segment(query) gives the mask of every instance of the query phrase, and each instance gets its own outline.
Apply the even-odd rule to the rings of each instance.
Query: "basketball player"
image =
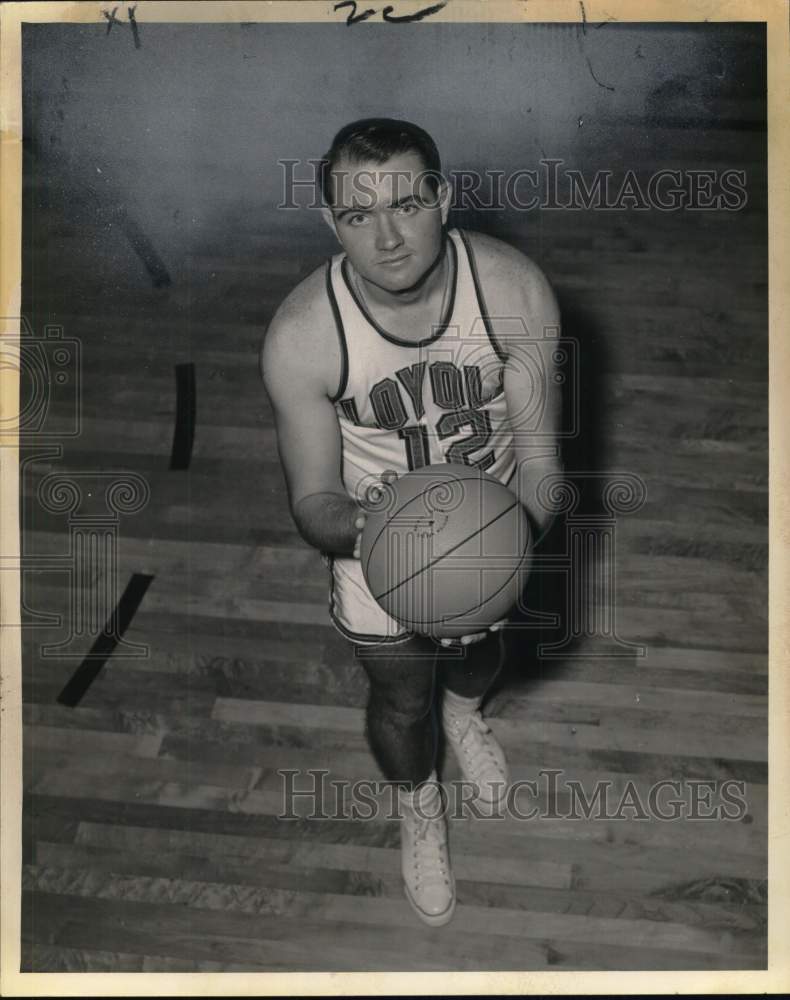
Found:
[[[324,159],[321,180],[325,218],[343,250],[300,283],[280,306],[265,337],[260,368],[273,405],[292,515],[303,538],[323,553],[331,572],[330,612],[337,629],[352,643],[371,685],[365,725],[371,749],[386,779],[398,783],[401,812],[402,869],[407,897],[422,921],[435,926],[448,922],[455,907],[455,885],[449,862],[446,825],[436,780],[437,714],[466,781],[473,782],[481,799],[495,805],[507,792],[508,772],[504,754],[480,714],[481,700],[503,662],[504,644],[495,629],[462,637],[453,650],[411,633],[387,615],[372,598],[360,568],[359,542],[370,486],[424,465],[445,461],[475,464],[508,485],[522,502],[537,540],[546,530],[550,517],[537,500],[537,485],[545,475],[561,471],[554,440],[560,415],[553,360],[559,320],[556,300],[540,268],[514,248],[489,236],[447,229],[450,194],[434,142],[424,130],[403,120],[365,119],[342,128]],[[434,711],[442,687],[441,710]]]

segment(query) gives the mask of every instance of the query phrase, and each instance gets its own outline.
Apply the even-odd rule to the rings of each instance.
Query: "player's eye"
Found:
[[[398,212],[403,215],[411,215],[415,213],[418,209],[418,205],[414,202],[410,202],[405,204],[398,207]]]
[[[354,226],[358,226],[365,223],[367,221],[367,217],[364,213],[359,213],[349,216],[347,219],[349,225]]]

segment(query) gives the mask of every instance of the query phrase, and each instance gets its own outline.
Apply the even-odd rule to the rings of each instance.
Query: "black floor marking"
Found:
[[[170,470],[181,470],[189,468],[193,448],[196,413],[196,384],[194,362],[175,365],[177,395],[176,418],[170,465]]]
[[[105,632],[94,643],[87,658],[83,661],[57,697],[57,702],[68,707],[76,707],[98,675],[131,622],[154,576],[144,574],[133,574],[114,612],[105,626]],[[113,619],[116,623],[113,632]]]

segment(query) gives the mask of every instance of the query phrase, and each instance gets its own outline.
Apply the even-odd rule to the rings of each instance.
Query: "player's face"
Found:
[[[394,292],[404,291],[417,284],[436,261],[442,246],[442,230],[448,211],[447,187],[442,184],[437,191],[418,154],[409,152],[394,157],[382,164],[339,162],[333,173],[334,201],[331,212],[331,224],[353,267],[366,280],[387,291]]]

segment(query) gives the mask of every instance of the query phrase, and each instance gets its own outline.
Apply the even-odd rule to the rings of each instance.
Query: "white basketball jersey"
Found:
[[[334,312],[343,359],[340,385],[334,399],[342,436],[342,478],[349,495],[361,502],[370,486],[380,481],[383,472],[389,469],[401,475],[413,469],[440,462],[455,462],[478,466],[502,482],[509,483],[515,471],[513,438],[507,415],[503,383],[504,356],[485,313],[469,242],[459,230],[451,230],[447,236],[450,287],[445,314],[439,324],[408,341],[381,329],[354,290],[347,256],[338,253],[328,264],[327,289]],[[376,604],[366,585],[358,559],[334,557],[331,561],[333,580],[330,608],[335,625],[348,637],[359,642],[398,641],[409,634]]]

